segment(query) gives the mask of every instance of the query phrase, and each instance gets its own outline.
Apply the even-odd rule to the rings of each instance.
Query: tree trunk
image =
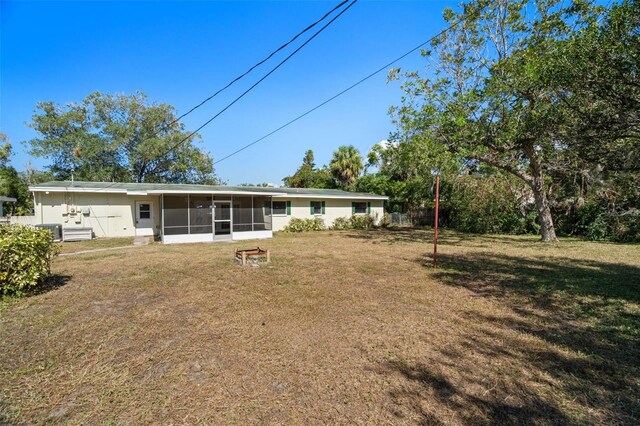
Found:
[[[536,207],[538,211],[538,220],[540,225],[541,239],[545,242],[553,242],[557,241],[555,229],[550,209],[542,173],[538,172],[534,176],[530,186],[531,186],[534,196]]]
[[[542,241],[547,242],[552,242],[557,241],[557,238],[549,205],[548,196],[544,180],[543,170],[533,144],[524,144],[523,151],[530,161],[530,168],[531,174],[526,173],[510,164],[507,164],[497,159],[486,156],[475,157],[475,159],[492,166],[500,168],[516,176],[526,182],[531,188],[534,195],[535,202],[538,212],[538,221],[541,227],[540,231]]]

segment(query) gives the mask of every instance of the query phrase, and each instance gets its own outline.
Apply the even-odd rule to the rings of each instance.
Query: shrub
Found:
[[[384,212],[380,224],[381,227],[385,228],[389,226],[391,224],[390,215],[388,212]]]
[[[298,232],[317,231],[321,231],[326,229],[323,218],[304,219],[296,218],[292,218],[287,226],[282,230],[285,232]]]
[[[21,225],[0,226],[0,294],[21,294],[42,282],[50,273],[50,262],[59,252],[59,246],[53,242],[51,231],[44,229],[39,229]]]
[[[369,229],[373,226],[374,220],[372,216],[367,214],[368,215],[355,215],[351,217],[351,225],[353,229]]]
[[[332,229],[337,230],[345,230],[352,229],[351,220],[351,218],[345,217],[340,217],[336,219],[335,219],[332,226]]]
[[[374,218],[370,215],[354,215],[349,218],[343,217],[338,218],[333,222],[332,229],[336,230],[359,229],[369,229],[373,226],[374,222]]]
[[[463,176],[454,180],[445,202],[443,203],[448,214],[449,225],[463,232],[478,233],[506,233],[513,234],[536,233],[539,228],[535,206],[530,201],[529,190],[513,178],[499,175],[491,175],[487,176]]]
[[[610,215],[610,219],[609,221],[611,240],[618,242],[640,242],[640,210],[631,210],[621,214],[617,214]]]
[[[573,211],[568,219],[564,224],[563,231],[566,233],[581,236],[589,240],[599,241],[604,240],[608,240],[616,242],[640,242],[640,209],[632,208],[625,210],[610,210],[594,201],[590,201]]]

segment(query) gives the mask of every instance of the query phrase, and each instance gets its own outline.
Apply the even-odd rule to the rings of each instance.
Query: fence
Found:
[[[390,225],[404,225],[409,226],[413,225],[420,226],[434,226],[435,220],[435,210],[432,208],[423,208],[413,209],[406,213],[389,213]],[[441,209],[439,216],[439,226],[445,226],[448,222],[449,212],[445,209]]]
[[[390,213],[389,218],[391,226],[392,225],[411,225],[412,223],[408,214],[398,213]]]

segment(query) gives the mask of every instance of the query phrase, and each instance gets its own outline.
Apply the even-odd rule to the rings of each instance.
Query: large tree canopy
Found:
[[[555,47],[549,54],[548,64],[537,77],[541,84],[551,89],[554,97],[565,107],[561,118],[566,126],[563,138],[579,157],[614,171],[640,171],[640,0],[628,0],[614,5],[603,13],[601,19],[593,19],[572,38],[557,41]]]
[[[606,38],[607,26],[601,23],[615,20],[616,5],[603,19],[603,9],[587,1],[562,2],[558,0],[473,0],[465,5],[462,13],[445,12],[445,18],[452,27],[433,42],[431,51],[422,52],[429,61],[427,74],[405,73],[403,106],[393,110],[401,131],[399,140],[404,143],[419,137],[433,152],[444,151],[455,155],[467,166],[483,163],[510,173],[531,187],[537,209],[542,240],[556,240],[556,235],[549,200],[551,186],[559,168],[575,165],[580,158],[579,146],[592,152],[595,139],[608,146],[607,152],[615,152],[614,146],[633,146],[623,142],[633,137],[632,126],[635,113],[629,113],[627,107],[638,104],[637,91],[625,91],[632,99],[621,101],[616,96],[628,83],[637,84],[637,24],[608,26],[618,35]],[[603,76],[594,79],[591,71],[587,72],[589,50],[601,57]],[[566,54],[581,58],[580,69],[566,66]],[[606,57],[617,59],[608,64],[620,70],[605,70]],[[602,121],[614,110],[619,111],[603,125]],[[594,99],[601,99],[597,107],[593,107]],[[621,20],[628,22],[633,12]],[[581,140],[577,135],[591,135]],[[623,33],[625,42],[618,42]],[[600,41],[596,47],[594,37]],[[620,7],[630,7],[630,2]]]
[[[58,179],[68,179],[72,177],[79,180],[190,183],[218,183],[211,157],[194,143],[200,138],[197,134],[192,136],[176,118],[174,108],[166,104],[150,103],[145,94],[139,92],[133,95],[107,95],[95,92],[81,102],[63,106],[48,102],[39,103],[30,126],[42,136],[26,142],[32,155],[51,159],[50,169]]]

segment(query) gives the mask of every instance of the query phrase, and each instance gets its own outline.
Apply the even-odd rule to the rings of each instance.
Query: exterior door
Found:
[[[153,204],[151,202],[141,201],[136,201],[136,230],[135,232],[136,236],[154,236]]]
[[[214,201],[214,239],[231,239],[231,202],[227,201]]]

